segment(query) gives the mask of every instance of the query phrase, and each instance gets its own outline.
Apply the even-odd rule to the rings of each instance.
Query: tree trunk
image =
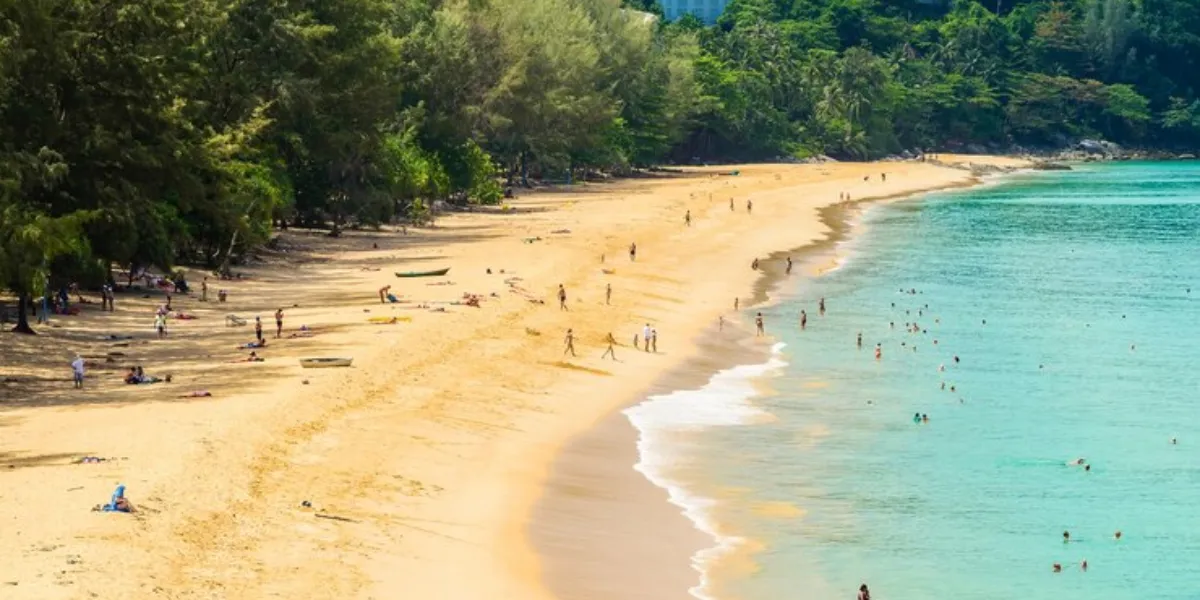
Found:
[[[529,188],[527,156],[525,152],[522,152],[520,156],[521,182],[522,187]]]
[[[29,309],[33,304],[29,294],[25,293],[18,294],[18,317],[17,324],[12,331],[16,333],[21,333],[25,334],[36,335],[36,332],[30,327],[28,317],[29,313]]]
[[[218,270],[218,276],[229,274],[229,268],[232,257],[239,235],[239,230],[235,228],[227,251]],[[246,210],[246,214],[250,214],[259,200],[256,198],[251,201]]]

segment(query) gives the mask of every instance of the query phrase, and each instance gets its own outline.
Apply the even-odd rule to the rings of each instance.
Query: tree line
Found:
[[[1200,106],[1195,83],[1200,56],[1200,2],[1181,0],[731,0],[717,23],[708,27],[689,17],[667,24],[654,0],[384,0],[4,0],[0,5],[0,287],[14,293],[22,305],[69,282],[101,283],[112,266],[169,268],[180,261],[221,269],[285,225],[341,229],[429,219],[432,202],[493,203],[501,201],[505,186],[592,169],[620,172],[665,162],[756,160],[819,155],[863,159],[909,150],[970,145],[1060,145],[1084,135],[1156,146],[1192,146],[1200,133]]]
[[[735,157],[745,159],[823,154],[864,159],[916,149],[979,146],[997,150],[1024,147],[1060,147],[1084,137],[1099,137],[1126,144],[1193,149],[1200,138],[1200,70],[1200,1],[1177,0],[731,0],[715,26],[705,27],[693,19],[682,19],[677,26],[695,32],[702,48],[694,69],[704,96],[698,117],[674,157]],[[661,10],[652,0],[639,4],[646,10]]]

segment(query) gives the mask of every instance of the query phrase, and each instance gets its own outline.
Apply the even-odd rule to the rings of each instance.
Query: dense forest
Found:
[[[1200,102],[1193,82],[1200,76],[1200,3],[1193,0],[956,0],[732,0],[715,26],[688,17],[666,24],[656,2],[607,0],[0,0],[0,284],[23,304],[68,282],[102,283],[112,266],[168,269],[181,262],[217,268],[268,240],[275,226],[342,228],[428,220],[432,202],[499,203],[507,186],[589,170],[619,172],[666,162],[758,160],[819,155],[862,160],[910,150],[955,147],[1061,146],[1086,135],[1145,146],[1188,147],[1200,139]]]

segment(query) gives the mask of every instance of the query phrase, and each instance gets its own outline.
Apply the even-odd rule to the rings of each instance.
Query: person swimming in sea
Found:
[[[922,421],[920,413],[915,413],[913,418],[913,422],[918,425]]]
[[[879,361],[882,357],[882,351],[881,344],[877,344],[875,350],[875,359]]]

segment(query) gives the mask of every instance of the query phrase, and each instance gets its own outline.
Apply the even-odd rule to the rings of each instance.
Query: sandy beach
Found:
[[[209,302],[198,301],[201,272],[191,273],[192,295],[174,295],[173,307],[197,318],[171,321],[164,340],[153,332],[153,310],[165,297],[134,292],[117,294],[115,313],[101,313],[95,294],[79,316],[59,317],[37,337],[0,333],[0,499],[13,509],[0,520],[0,597],[18,599],[149,597],[234,599],[287,598],[613,598],[613,588],[565,589],[566,580],[596,581],[597,557],[621,538],[560,553],[552,541],[531,542],[529,523],[553,508],[537,507],[550,476],[567,477],[590,461],[594,474],[574,496],[584,515],[590,499],[643,485],[619,510],[635,512],[666,497],[613,465],[632,465],[631,430],[612,434],[622,444],[576,444],[566,461],[555,459],[566,445],[598,425],[614,432],[613,412],[640,399],[664,377],[706,353],[699,341],[721,315],[732,320],[735,296],[745,308],[763,274],[783,271],[779,250],[807,246],[831,233],[819,215],[845,192],[856,202],[978,182],[969,169],[908,162],[873,164],[775,165],[711,168],[526,195],[508,207],[445,215],[431,229],[348,233],[339,239],[304,231],[286,232],[262,262],[238,268],[245,279],[210,283]],[[93,513],[118,483],[126,485],[136,514]],[[269,341],[259,363],[230,362],[246,357],[256,314]],[[629,343],[647,321],[659,331],[658,353],[634,352]],[[669,542],[681,546],[672,586],[689,573],[686,558],[700,539],[681,532]],[[304,370],[299,357],[353,357],[351,368]],[[137,365],[171,383],[125,385],[124,369]],[[69,364],[77,352],[90,363],[83,390],[72,390]],[[447,268],[447,277],[399,279],[392,272]],[[944,163],[1023,166],[981,157],[938,157]],[[571,511],[557,511],[558,538],[570,540]],[[616,361],[600,359],[609,332],[617,338]],[[577,357],[562,356],[567,328],[574,332]],[[387,284],[402,302],[381,304],[377,291]],[[283,337],[275,340],[274,310],[284,310]],[[563,284],[569,310],[560,310],[555,293]],[[249,320],[248,326],[226,326],[230,313]],[[464,293],[481,297],[479,308],[463,304]],[[217,288],[228,290],[228,302],[214,302]],[[561,557],[551,568],[538,551]],[[304,325],[312,336],[293,337]],[[79,464],[86,455],[106,460]]]

